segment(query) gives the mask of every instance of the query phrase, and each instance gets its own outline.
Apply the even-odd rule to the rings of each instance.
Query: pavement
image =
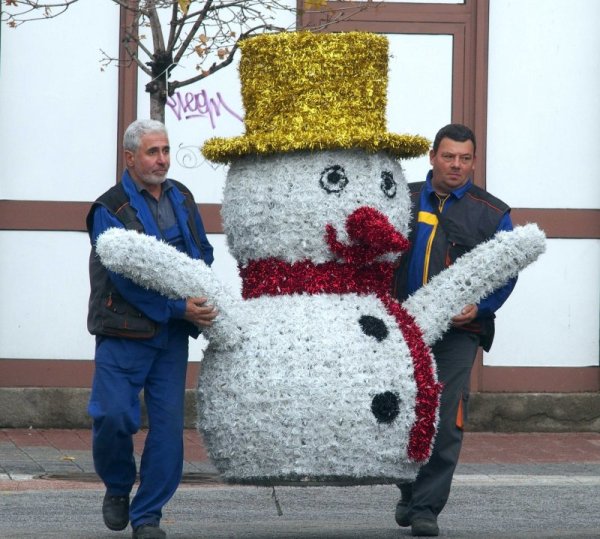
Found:
[[[559,537],[600,538],[600,433],[501,433],[467,432],[450,499],[439,519],[440,537],[490,538]],[[343,487],[255,487],[223,484],[209,459],[199,433],[186,429],[184,440],[185,457],[183,481],[178,491],[164,510],[162,525],[171,538],[250,538],[255,539],[282,538],[401,538],[410,536],[410,529],[396,526],[393,515],[399,491],[391,485]],[[91,451],[91,434],[89,430],[31,429],[0,429],[0,538],[48,537],[85,539],[130,537],[130,531],[112,532],[103,526],[100,509],[104,488],[94,472]],[[136,457],[140,455],[146,435],[144,431],[135,436]]]

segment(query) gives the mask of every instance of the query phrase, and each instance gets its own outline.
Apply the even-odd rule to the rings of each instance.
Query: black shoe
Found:
[[[408,502],[401,499],[397,504],[395,514],[395,519],[397,523],[400,527],[407,527],[411,525],[410,519],[408,515]]]
[[[104,498],[102,508],[102,512],[105,525],[111,530],[118,531],[125,529],[129,522],[129,496],[112,496],[107,493]]]
[[[144,524],[139,526],[134,529],[132,535],[132,539],[166,539],[167,535],[157,524]]]
[[[427,537],[439,535],[439,528],[436,519],[432,518],[421,518],[417,517],[412,520],[411,525],[412,536],[427,536]]]

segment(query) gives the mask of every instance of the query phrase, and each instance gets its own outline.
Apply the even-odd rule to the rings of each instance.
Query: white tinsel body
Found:
[[[204,356],[199,384],[199,426],[205,435],[211,458],[228,481],[259,484],[276,484],[306,480],[349,483],[382,483],[412,480],[419,468],[406,457],[408,434],[413,421],[416,390],[411,356],[394,318],[390,316],[377,298],[352,294],[302,295],[267,297],[244,301],[235,300],[205,265],[148,236],[113,228],[99,238],[97,248],[104,264],[142,285],[172,297],[208,295],[223,313],[208,336],[211,342]],[[534,224],[503,233],[465,255],[404,303],[423,331],[426,342],[433,343],[447,328],[451,318],[465,303],[476,302],[534,260],[544,249],[544,235]],[[377,423],[370,409],[373,396],[388,390],[401,396],[401,412],[392,424]],[[357,323],[362,314],[382,319],[390,333],[382,343],[364,334]],[[237,337],[230,340],[225,327]]]
[[[410,354],[395,321],[374,296],[300,295],[246,300],[244,310],[248,331],[242,349],[222,351],[209,346],[205,353],[198,389],[199,425],[214,463],[228,481],[254,484],[281,484],[308,480],[349,484],[384,483],[414,479],[418,466],[406,457],[409,432],[415,418],[416,386]],[[392,423],[378,423],[370,409],[374,396],[388,391],[401,396],[399,414]],[[358,321],[362,314],[382,319],[390,332],[381,343],[362,332]]]
[[[233,346],[242,337],[238,323],[240,304],[203,261],[192,259],[166,243],[144,234],[112,227],[100,235],[96,244],[96,250],[103,264],[112,271],[127,277],[140,286],[156,291],[172,299],[177,299],[202,296],[207,297],[210,303],[217,306],[220,314],[212,326],[203,330],[204,337],[221,347]]]

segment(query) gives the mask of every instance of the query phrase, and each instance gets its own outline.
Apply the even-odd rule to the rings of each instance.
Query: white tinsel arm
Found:
[[[534,224],[529,224],[510,231],[499,232],[490,240],[479,245],[458,259],[454,264],[431,279],[431,281],[411,295],[403,304],[407,311],[413,316],[424,335],[425,342],[430,345],[437,341],[449,327],[453,316],[457,315],[466,304],[475,304],[495,290],[507,283],[509,279],[516,277],[519,272],[537,259],[545,251],[545,234]]]
[[[230,346],[240,341],[241,333],[236,321],[236,314],[239,314],[240,301],[236,300],[216,277],[210,268],[202,260],[195,260],[166,243],[144,234],[117,228],[110,228],[97,238],[96,250],[103,265],[113,272],[123,275],[142,287],[156,291],[172,299],[180,299],[203,296],[220,311],[212,326],[203,330],[203,334],[209,341],[213,341],[220,346]]]

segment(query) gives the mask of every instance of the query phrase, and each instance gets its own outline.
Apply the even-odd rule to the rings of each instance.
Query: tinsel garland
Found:
[[[208,140],[202,148],[202,153],[205,158],[216,163],[228,164],[234,159],[249,154],[272,154],[282,151],[286,152],[302,150],[315,151],[334,149],[345,149],[360,148],[373,153],[382,150],[386,151],[395,158],[406,159],[423,155],[428,151],[430,144],[429,140],[417,135],[404,135],[384,134],[379,137],[375,137],[367,130],[354,130],[352,134],[333,131],[324,135],[312,135],[311,133],[282,135],[278,133],[274,134],[258,134],[237,138],[231,138],[215,137]]]
[[[386,128],[388,42],[385,36],[365,32],[317,33],[302,31],[257,36],[239,43],[242,53],[239,69],[245,113],[245,135],[228,139],[218,137],[207,140],[201,151],[207,159],[224,164],[247,154],[266,154],[303,150],[318,151],[332,149],[361,149],[373,152],[384,150],[395,158],[410,158],[425,154],[429,148],[429,140],[417,135],[387,133]]]
[[[362,294],[376,294],[384,290],[389,290],[393,271],[392,264],[384,262],[361,266],[331,262],[320,264],[315,264],[310,261],[304,261],[291,264],[275,258],[250,261],[246,266],[240,268],[240,275],[242,279],[242,297],[247,300],[267,295],[272,296],[294,294],[344,294],[354,292]]]
[[[436,428],[440,395],[442,390],[442,384],[437,382],[432,367],[433,363],[430,349],[424,341],[422,332],[411,315],[389,294],[378,295],[389,313],[395,317],[410,350],[414,368],[414,376],[418,388],[415,406],[416,419],[411,429],[407,454],[409,458],[416,462],[425,462],[430,456]]]

